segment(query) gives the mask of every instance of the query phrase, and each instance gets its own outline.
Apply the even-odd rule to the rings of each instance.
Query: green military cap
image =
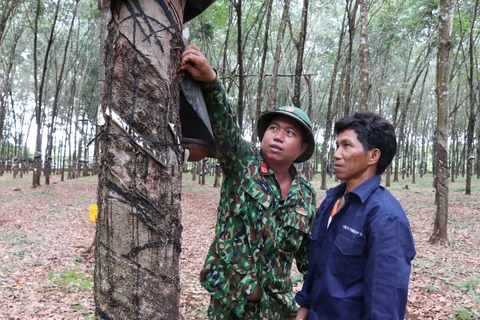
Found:
[[[293,163],[299,163],[307,161],[312,155],[315,149],[315,142],[314,140],[312,124],[309,117],[304,111],[299,108],[292,106],[284,106],[279,108],[262,112],[258,120],[257,125],[257,133],[261,141],[268,126],[272,120],[274,116],[281,115],[287,116],[295,120],[299,123],[304,130],[306,139],[308,146],[304,153],[297,158]]]

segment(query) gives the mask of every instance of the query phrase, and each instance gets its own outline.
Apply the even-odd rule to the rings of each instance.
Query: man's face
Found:
[[[299,123],[290,117],[279,115],[275,116],[267,128],[264,134],[261,145],[262,153],[268,163],[273,166],[277,164],[283,164],[289,166],[306,150],[308,144],[302,142],[303,136],[303,132]]]
[[[346,181],[350,191],[374,175],[379,156],[379,150],[375,149],[365,152],[363,145],[358,139],[356,132],[352,129],[348,129],[339,133],[336,141],[337,149],[334,155],[334,162],[335,174],[338,179]]]

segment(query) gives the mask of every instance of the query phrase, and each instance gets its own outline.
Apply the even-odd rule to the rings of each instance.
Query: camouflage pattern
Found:
[[[315,191],[308,181],[298,175],[293,164],[290,169],[293,178],[292,186],[284,200],[281,196],[281,191],[274,172],[264,161],[260,151],[244,139],[237,125],[236,118],[221,83],[206,85],[203,89],[217,145],[223,156],[220,162],[224,174],[218,211],[215,237],[208,252],[200,278],[201,283],[211,294],[211,303],[209,309],[209,319],[292,319],[297,312],[290,274],[294,257],[300,272],[305,273],[307,269],[311,227],[316,206]],[[258,284],[261,289],[262,295],[260,302],[250,302],[246,299]]]

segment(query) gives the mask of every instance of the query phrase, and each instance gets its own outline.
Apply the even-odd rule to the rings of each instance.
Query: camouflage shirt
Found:
[[[257,284],[261,288],[262,296],[255,319],[290,319],[297,313],[290,274],[294,257],[299,271],[304,274],[308,268],[308,255],[311,227],[316,206],[315,191],[308,181],[298,175],[294,166],[289,169],[293,178],[292,185],[284,200],[281,196],[281,191],[274,172],[265,162],[259,150],[244,139],[237,124],[236,117],[221,82],[204,86],[203,90],[217,145],[223,156],[220,162],[224,174],[218,211],[215,237],[209,249],[200,279],[202,284],[211,294],[213,299],[219,299],[222,304],[228,306],[239,318],[245,318],[246,297],[251,294]]]

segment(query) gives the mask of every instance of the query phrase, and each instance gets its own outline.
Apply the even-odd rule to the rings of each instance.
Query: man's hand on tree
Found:
[[[182,54],[181,67],[180,65],[181,70],[188,72],[196,81],[208,83],[212,83],[216,82],[217,78],[217,74],[216,73],[203,53],[199,49],[196,45],[192,44],[187,46]]]

